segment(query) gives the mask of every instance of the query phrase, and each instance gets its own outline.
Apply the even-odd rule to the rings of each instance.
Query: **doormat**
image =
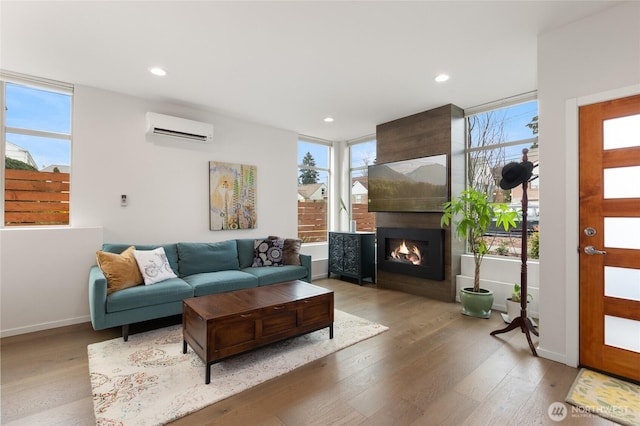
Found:
[[[569,403],[585,411],[624,425],[633,426],[640,426],[640,385],[635,384],[583,368],[578,374],[565,400]]]

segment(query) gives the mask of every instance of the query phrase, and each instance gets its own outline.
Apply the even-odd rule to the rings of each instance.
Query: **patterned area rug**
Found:
[[[310,362],[383,332],[389,328],[335,309],[334,322],[334,338],[330,340],[328,328],[261,348],[215,364],[211,368],[211,384],[205,385],[205,365],[190,347],[187,354],[182,354],[182,329],[179,325],[130,336],[127,343],[120,338],[89,345],[88,350],[89,365],[96,425],[153,425],[167,423],[271,379],[284,374]]]
[[[619,379],[614,378],[586,369],[582,369],[576,378],[566,398],[567,402],[581,409],[624,425],[635,426],[640,426],[640,385],[633,384]]]

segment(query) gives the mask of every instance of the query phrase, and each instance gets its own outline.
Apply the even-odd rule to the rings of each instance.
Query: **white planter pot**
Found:
[[[506,299],[506,305],[507,311],[508,321],[511,322],[516,318],[520,316],[521,312],[521,303],[512,301],[511,298],[507,298],[509,299]],[[531,302],[526,302],[529,303]]]
[[[520,316],[521,310],[521,306],[520,302],[515,302],[509,298],[510,299],[506,299],[506,305],[508,318],[509,322],[511,322],[516,318]]]

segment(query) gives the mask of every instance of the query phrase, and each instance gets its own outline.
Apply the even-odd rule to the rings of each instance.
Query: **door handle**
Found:
[[[607,254],[606,251],[602,251],[597,249],[593,246],[591,245],[589,245],[584,248],[584,252],[588,255],[597,255],[595,254],[601,255],[605,255]]]

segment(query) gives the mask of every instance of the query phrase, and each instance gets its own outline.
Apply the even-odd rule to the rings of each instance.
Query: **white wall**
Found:
[[[542,229],[540,241],[540,337],[538,353],[542,356],[572,365],[577,364],[578,272],[577,256],[578,236],[578,210],[577,138],[566,135],[575,135],[575,111],[568,107],[575,99],[640,84],[640,2],[627,2],[539,37],[538,78],[540,163],[541,177],[540,222]]]
[[[90,265],[95,264],[95,250],[102,242],[102,228],[70,229],[36,228],[32,229],[5,229],[0,231],[1,250],[0,291],[0,321],[2,337],[88,321],[88,273]]]
[[[297,234],[297,133],[240,121],[205,112],[152,102],[87,87],[78,87],[74,96],[74,142],[72,164],[72,226],[104,226],[104,241],[127,241],[157,243],[172,241],[208,241],[271,234],[293,236]],[[210,232],[208,209],[208,162],[212,160],[256,165],[258,172],[258,229]],[[214,143],[208,144],[157,137],[145,137],[145,114],[148,110],[214,123]],[[128,194],[128,207],[120,207],[120,194]]]
[[[59,229],[0,229],[0,294],[1,298],[0,335],[6,336],[89,320],[87,283],[88,271],[102,242],[155,243],[186,241],[218,241],[233,238],[248,238],[276,235],[288,237],[297,235],[297,133],[232,119],[210,112],[150,101],[84,86],[76,86],[74,97],[71,204],[71,227]],[[221,161],[256,165],[258,173],[258,228],[253,230],[210,231],[208,211],[208,161]],[[210,144],[169,140],[152,142],[144,136],[145,114],[148,110],[213,123],[215,127],[214,142]],[[128,195],[128,207],[120,207],[120,194]]]

